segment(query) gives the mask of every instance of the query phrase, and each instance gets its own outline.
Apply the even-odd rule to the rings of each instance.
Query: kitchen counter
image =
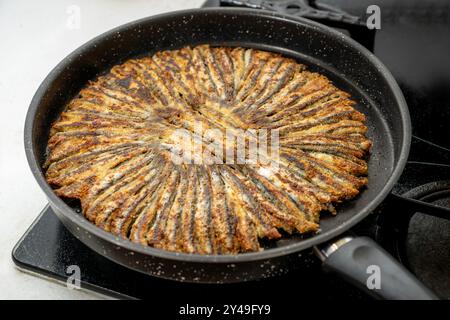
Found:
[[[0,214],[2,218],[0,225],[0,299],[90,299],[105,298],[94,293],[68,289],[63,285],[30,275],[17,270],[11,259],[11,250],[47,202],[44,194],[35,181],[27,164],[23,143],[23,132],[24,122],[29,103],[41,82],[56,64],[76,48],[96,36],[119,25],[144,17],[174,10],[199,7],[204,0],[134,0],[130,1],[104,0],[89,1],[85,0],[48,0],[39,2],[21,0],[0,3],[0,27],[2,39],[0,49],[0,104],[2,114],[0,118]]]

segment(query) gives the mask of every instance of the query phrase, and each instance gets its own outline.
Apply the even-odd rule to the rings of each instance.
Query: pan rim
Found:
[[[153,256],[164,259],[197,263],[236,263],[256,261],[273,258],[297,252],[309,248],[338,236],[362,220],[380,204],[391,190],[403,171],[409,154],[411,138],[411,124],[409,112],[406,101],[395,79],[385,65],[369,51],[351,38],[333,29],[319,23],[306,19],[263,10],[240,8],[202,8],[173,11],[144,18],[127,23],[101,34],[90,40],[65,57],[47,76],[40,85],[31,102],[26,116],[24,132],[25,151],[28,163],[35,178],[49,200],[51,207],[62,214],[74,224],[101,239],[110,243],[140,254]],[[283,247],[266,249],[258,252],[242,253],[234,255],[211,255],[191,254],[168,251],[134,243],[105,231],[90,222],[81,215],[77,214],[60,198],[53,191],[45,179],[33,147],[33,130],[37,111],[41,101],[47,89],[70,61],[72,57],[77,56],[97,42],[119,31],[137,26],[142,23],[192,14],[220,14],[251,15],[266,18],[292,21],[316,28],[322,32],[338,38],[342,42],[355,48],[377,68],[390,87],[392,91],[399,109],[403,128],[403,137],[398,160],[395,164],[391,175],[381,191],[360,211],[337,227],[331,230]]]

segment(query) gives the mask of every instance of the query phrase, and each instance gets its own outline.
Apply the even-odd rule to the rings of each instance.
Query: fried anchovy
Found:
[[[303,65],[292,59],[276,53],[253,49],[197,45],[127,60],[90,82],[71,100],[51,127],[44,166],[46,179],[59,197],[79,199],[84,217],[99,227],[113,234],[143,245],[165,250],[195,254],[233,254],[263,250],[261,239],[280,239],[285,234],[318,232],[321,211],[336,213],[334,205],[356,196],[368,182],[368,156],[372,143],[367,136],[366,116],[358,108],[358,104],[323,75],[310,71]],[[259,129],[266,130],[267,143],[274,143],[271,133],[278,133],[278,153],[256,150],[256,162],[235,163],[250,154],[250,145],[264,147]],[[196,147],[193,154],[181,148],[175,134],[181,128]],[[200,162],[206,153],[215,160],[211,163]],[[174,163],[175,154],[187,162]],[[238,155],[239,148],[243,148],[243,153]]]

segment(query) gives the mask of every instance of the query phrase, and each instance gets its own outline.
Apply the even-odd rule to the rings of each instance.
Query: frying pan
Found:
[[[432,299],[436,297],[373,241],[368,238],[356,238],[345,232],[372,212],[388,194],[402,172],[408,155],[411,136],[411,127],[408,109],[401,91],[390,73],[378,59],[356,42],[340,33],[315,22],[266,11],[237,8],[211,8],[172,12],[132,22],[105,33],[90,41],[72,53],[56,66],[42,83],[31,102],[25,123],[25,149],[32,172],[48,198],[52,208],[64,225],[79,239],[98,253],[124,266],[154,276],[183,281],[216,283],[244,281],[272,276],[295,268],[299,251],[313,248],[328,270],[336,271],[374,296],[393,299]],[[104,231],[87,221],[79,212],[78,204],[68,203],[56,196],[45,180],[42,167],[45,157],[50,125],[56,119],[66,103],[91,79],[128,58],[163,50],[203,44],[250,47],[278,52],[294,58],[308,66],[310,70],[321,72],[333,80],[337,87],[349,92],[357,102],[357,108],[367,116],[368,135],[374,141],[369,163],[369,185],[357,198],[340,206],[336,217],[325,215],[321,221],[321,233],[309,236],[295,236],[269,243],[264,251],[234,255],[201,255],[170,252],[133,243]]]

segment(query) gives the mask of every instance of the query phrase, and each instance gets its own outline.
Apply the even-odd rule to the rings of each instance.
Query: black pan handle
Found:
[[[374,297],[380,299],[405,300],[409,299],[418,300],[434,300],[439,298],[426,287],[411,273],[373,240],[367,237],[359,237],[345,236],[326,244],[315,248],[315,252],[323,262],[323,266],[326,271],[336,272],[344,278]]]

